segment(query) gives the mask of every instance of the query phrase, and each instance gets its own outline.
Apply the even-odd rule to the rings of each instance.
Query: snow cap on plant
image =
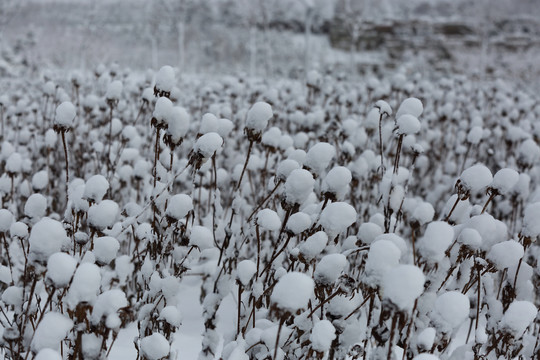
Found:
[[[76,116],[76,108],[71,102],[67,101],[60,104],[56,109],[56,114],[54,122],[54,127],[55,131],[60,132],[67,132],[72,128],[74,120]]]
[[[392,109],[391,107],[386,101],[382,100],[378,100],[375,104],[375,109],[376,107],[379,111],[379,113],[382,117],[383,115],[390,116],[392,115]]]
[[[407,311],[412,308],[416,299],[423,293],[424,289],[425,276],[419,268],[413,265],[399,265],[389,270],[384,276],[383,283],[383,297],[388,299],[401,310]]]
[[[45,217],[38,221],[32,228],[29,239],[30,253],[37,261],[46,262],[51,255],[60,251],[63,245],[67,240],[67,234],[61,222]]]
[[[480,192],[484,190],[492,183],[493,177],[491,172],[485,165],[481,164],[476,164],[463,171],[459,179],[459,184],[458,186],[462,188],[465,193],[469,193],[470,192],[475,193]]]
[[[272,291],[271,300],[281,310],[293,313],[301,309],[305,309],[314,293],[314,282],[311,277],[303,273],[297,272],[289,272],[280,278]]]
[[[175,84],[175,74],[174,69],[170,66],[166,65],[161,67],[156,76],[156,81],[154,89],[154,95],[158,97],[165,97],[169,98],[172,90]]]
[[[269,120],[273,117],[273,113],[272,108],[269,103],[263,102],[257,102],[248,110],[245,128],[249,141],[260,141],[262,133],[267,126]]]
[[[300,205],[304,203],[313,191],[314,184],[315,182],[312,175],[309,171],[302,169],[294,169],[289,175],[285,183],[285,188],[284,192],[285,198],[286,203],[292,206],[296,205]]]
[[[307,153],[304,165],[307,169],[311,170],[315,176],[320,176],[326,169],[329,165],[332,160],[335,156],[336,152],[334,146],[328,143],[324,142],[319,142],[311,147]]]
[[[419,99],[412,97],[404,100],[399,107],[395,117],[399,119],[402,115],[408,114],[413,116],[417,118],[423,113],[423,105],[422,103]]]
[[[177,221],[187,216],[189,212],[193,210],[193,204],[192,200],[190,196],[185,194],[176,194],[169,198],[167,205],[166,215],[173,219]]]

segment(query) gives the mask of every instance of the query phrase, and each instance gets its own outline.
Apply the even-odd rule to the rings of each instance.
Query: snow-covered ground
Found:
[[[238,67],[218,76],[234,59],[221,60],[231,49],[208,52],[199,65],[192,59],[181,68],[173,45],[156,57],[146,44],[120,43],[125,33],[99,42],[81,26],[64,45],[42,36],[43,41],[2,39],[0,91],[0,353],[5,359],[328,359],[401,359],[416,360],[539,359],[540,251],[540,98],[535,89],[535,71],[527,78],[515,77],[502,65],[491,74],[450,64],[435,68],[422,60],[422,52],[401,63],[389,63],[385,53],[351,55],[331,48],[323,35],[257,32],[255,37],[236,28],[222,36],[241,45]],[[79,35],[100,49],[92,59],[85,50],[77,57],[65,59]],[[208,36],[217,43],[226,26],[215,25]],[[77,28],[78,20],[56,12],[55,16]],[[257,39],[255,49],[245,44]],[[149,66],[170,61],[171,66]],[[518,63],[515,72],[525,74]]]

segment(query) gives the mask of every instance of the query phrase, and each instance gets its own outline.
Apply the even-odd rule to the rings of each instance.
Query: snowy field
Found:
[[[116,49],[100,62],[71,48],[86,29],[56,47],[24,36],[16,42],[12,31],[0,43],[0,358],[21,360],[96,359],[304,360],[313,359],[461,360],[540,359],[540,245],[540,96],[537,91],[539,76],[526,59],[513,64],[493,61],[493,73],[485,73],[471,54],[467,62],[436,68],[423,61],[421,52],[398,65],[385,63],[375,72],[365,65],[385,58],[385,53],[352,55],[330,48],[324,35],[290,34],[280,43],[281,33],[240,34],[244,42],[257,41],[225,75],[227,51],[216,50],[214,61],[199,56],[185,61],[162,42],[153,52],[143,45],[118,47],[117,39],[104,41],[101,50]],[[93,29],[79,49],[85,53],[98,43],[99,29]],[[187,48],[188,53],[202,55],[203,51]],[[60,21],[60,11],[50,16]]]

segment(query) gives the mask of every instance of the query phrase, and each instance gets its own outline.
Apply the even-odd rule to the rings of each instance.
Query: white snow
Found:
[[[303,212],[298,212],[292,215],[291,215],[287,223],[286,228],[294,234],[296,235],[301,233],[306,230],[312,225],[312,221],[310,216]]]
[[[327,320],[321,320],[314,325],[310,337],[312,349],[319,352],[324,352],[329,350],[332,343],[335,338],[336,338],[335,329],[331,322]]]
[[[483,190],[490,185],[493,179],[491,171],[487,167],[482,164],[477,164],[470,167],[463,171],[460,177],[461,182],[464,187],[468,190],[474,193],[483,191]]]
[[[465,295],[458,291],[450,291],[444,293],[438,297],[435,303],[435,309],[444,321],[449,324],[452,328],[456,328],[468,319],[469,316],[470,306],[469,298]]]
[[[193,204],[192,199],[189,195],[183,194],[175,194],[169,198],[166,211],[166,215],[176,220],[183,219],[189,212],[193,210]]]
[[[102,236],[94,239],[94,247],[93,252],[95,256],[97,262],[101,264],[108,264],[116,258],[120,245],[117,239],[113,237],[109,236]]]
[[[114,80],[108,85],[105,97],[108,100],[118,100],[121,98],[121,94],[123,89],[123,85],[121,81],[119,80]]]
[[[381,114],[385,114],[387,116],[391,116],[392,114],[392,110],[391,106],[385,101],[383,100],[379,100],[375,103],[375,107],[379,109],[379,113]]]
[[[190,241],[190,245],[198,247],[201,251],[207,249],[214,247],[214,241],[213,234],[211,230],[205,227],[201,226],[194,226],[191,230]]]
[[[152,335],[145,337],[141,340],[141,350],[144,356],[149,360],[158,360],[168,355],[170,351],[170,344],[164,336],[159,333],[153,333]]]
[[[46,348],[44,348],[37,353],[34,359],[35,360],[62,360],[61,354],[52,349]]]
[[[103,200],[99,203],[91,206],[88,211],[88,223],[95,228],[102,230],[109,227],[112,227],[116,221],[117,217],[119,213],[119,208],[117,203],[111,200]]]
[[[156,76],[156,88],[162,91],[170,93],[175,84],[175,74],[174,69],[170,66],[166,65],[161,67]]]
[[[540,233],[540,202],[535,202],[537,203],[530,204],[525,207],[523,221],[522,230],[522,234],[526,236],[533,237],[537,237]]]
[[[47,348],[54,350],[59,350],[61,341],[66,337],[68,332],[73,328],[73,321],[67,317],[57,312],[47,312],[35,331],[32,343],[32,348],[35,352]]]
[[[70,102],[62,102],[56,109],[55,124],[61,127],[66,129],[70,129],[73,125],[74,120],[76,116],[76,109],[74,105]]]
[[[86,302],[93,303],[97,296],[101,283],[101,276],[99,267],[91,263],[86,262],[79,265],[73,278],[72,284],[69,289],[67,300],[70,308],[74,308],[79,302]]]
[[[75,271],[77,265],[77,261],[70,255],[65,253],[58,252],[51,255],[48,260],[47,265],[47,276],[57,288],[64,287],[68,285]]]
[[[396,118],[399,119],[401,116],[406,114],[411,115],[415,117],[419,117],[423,112],[423,105],[421,101],[419,99],[415,98],[407,98],[400,105],[396,114]]]
[[[324,285],[331,285],[337,280],[348,264],[347,258],[342,254],[330,254],[324,256],[319,262],[313,275],[316,283]]]
[[[101,201],[107,192],[109,188],[109,183],[103,175],[98,174],[92,176],[86,181],[84,189],[83,198],[90,200],[97,203]]]
[[[47,208],[47,199],[43,195],[35,193],[31,195],[27,200],[24,207],[24,214],[30,218],[38,219],[44,216],[46,212]]]
[[[256,218],[256,222],[262,229],[272,231],[278,231],[281,227],[281,221],[277,213],[270,209],[263,209],[258,212]]]
[[[257,102],[250,108],[247,114],[246,124],[246,128],[259,132],[262,132],[267,126],[268,122],[273,116],[272,107],[268,103],[264,102]]]
[[[512,169],[508,168],[504,168],[498,171],[494,174],[493,179],[491,186],[490,186],[498,191],[498,193],[503,195],[508,193],[519,181],[519,173]]]
[[[391,301],[402,310],[410,310],[413,306],[416,299],[423,293],[424,289],[425,276],[419,268],[413,265],[398,265],[387,272],[384,277],[383,282],[383,296]]]
[[[240,262],[239,262],[237,266],[237,277],[243,286],[247,286],[256,273],[257,271],[257,267],[254,261],[250,260],[244,260]]]
[[[174,108],[172,102],[168,98],[164,97],[160,97],[156,102],[155,107],[153,113],[153,117],[157,122],[159,124],[164,124],[168,123],[170,119],[174,117]]]
[[[292,159],[285,159],[278,164],[276,171],[276,177],[281,180],[285,181],[291,173],[293,171],[300,168],[300,164],[296,161]]]
[[[335,202],[327,205],[321,214],[319,222],[331,237],[339,234],[343,232],[357,220],[357,214],[355,209],[347,203],[343,202]]]
[[[534,304],[528,301],[515,301],[511,303],[500,322],[502,326],[510,331],[514,336],[519,337],[523,334],[526,329],[533,321],[537,317],[538,310]]]
[[[378,225],[372,222],[365,222],[360,225],[357,236],[363,243],[367,244],[371,244],[375,239],[376,238],[383,233],[383,229]]]
[[[201,136],[196,142],[194,148],[195,152],[199,153],[204,159],[207,159],[214,155],[221,147],[223,145],[223,141],[222,137],[218,134],[214,132],[210,132]]]
[[[181,325],[182,320],[182,316],[180,311],[176,306],[172,306],[171,305],[164,307],[160,312],[159,319],[163,320],[170,324],[171,326],[178,327]]]
[[[338,200],[343,199],[348,190],[349,185],[352,179],[351,171],[347,168],[342,166],[336,166],[330,170],[324,179],[323,184],[323,192],[328,192],[334,194]]]
[[[14,219],[13,215],[9,210],[5,209],[0,209],[0,232],[5,233],[9,231],[11,226],[14,221]]]
[[[487,258],[493,262],[499,270],[503,270],[512,266],[516,266],[521,258],[524,256],[524,249],[522,245],[514,240],[509,240],[493,245],[491,249],[487,255]]]
[[[51,255],[60,251],[64,242],[67,241],[67,234],[62,224],[55,220],[45,217],[38,221],[32,228],[29,239],[30,249],[30,253],[33,254],[38,261],[46,261]]]
[[[454,231],[451,225],[442,221],[436,221],[428,224],[423,237],[418,240],[417,244],[417,248],[419,252],[426,261],[433,262],[439,262],[444,258],[445,252],[451,244],[454,238]]]
[[[20,308],[23,304],[23,288],[18,286],[10,286],[4,290],[1,296],[1,298],[2,302],[9,306],[13,306],[16,308]]]
[[[412,216],[420,225],[424,225],[429,222],[432,221],[435,213],[435,211],[433,207],[430,203],[426,202],[423,202],[417,206],[416,207],[413,212]]]
[[[304,165],[313,170],[315,174],[319,175],[323,173],[330,163],[335,156],[336,152],[335,148],[331,144],[324,142],[319,142],[311,147],[307,153]]]
[[[302,255],[308,262],[315,258],[323,251],[326,246],[328,242],[328,236],[324,231],[319,231],[314,234],[310,236],[303,242],[299,246],[299,250]]]
[[[310,299],[314,293],[314,282],[310,277],[303,273],[297,272],[289,272],[280,278],[274,288],[271,297],[271,301],[277,305],[280,309],[294,313],[295,312],[300,309],[306,308]]]
[[[119,289],[113,289],[102,292],[97,298],[94,304],[91,317],[92,324],[97,324],[101,321],[103,317],[108,317],[111,315],[116,315],[117,311],[121,308],[126,307],[128,304],[125,293]]]
[[[397,118],[396,122],[398,127],[398,133],[405,135],[412,135],[417,133],[421,130],[421,125],[419,121],[415,116],[408,114],[404,114]]]
[[[285,196],[287,203],[292,205],[297,204],[303,204],[307,200],[308,196],[312,193],[315,182],[311,173],[304,169],[295,169],[288,176],[284,186],[285,190]]]
[[[379,240],[371,244],[366,263],[365,270],[367,277],[366,282],[373,286],[380,286],[385,275],[393,268],[399,264],[399,260],[401,256],[401,252],[395,244],[389,240]]]
[[[460,233],[457,239],[458,242],[471,248],[472,249],[476,250],[477,249],[481,246],[482,242],[482,238],[480,234],[476,229],[472,228],[464,228]]]
[[[172,141],[176,144],[185,136],[189,130],[190,124],[190,116],[185,108],[176,106],[169,112],[169,116],[165,119],[167,122],[167,132],[171,137]]]

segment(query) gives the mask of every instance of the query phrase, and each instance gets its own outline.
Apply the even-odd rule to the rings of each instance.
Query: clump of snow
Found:
[[[343,199],[348,189],[348,187],[352,179],[351,171],[347,168],[342,166],[336,166],[330,170],[324,179],[322,189],[323,187],[323,192],[327,192],[335,195],[338,200]]]
[[[412,135],[417,133],[421,130],[421,125],[419,121],[415,116],[408,114],[403,114],[396,121],[398,129],[398,133],[404,135]]]
[[[314,279],[317,284],[330,285],[334,283],[339,277],[345,268],[347,266],[348,262],[346,258],[343,254],[330,254],[324,256],[319,262],[314,273]]]
[[[120,80],[116,80],[114,81],[113,81],[108,85],[105,97],[108,100],[114,101],[118,101],[120,99],[123,88],[123,84]]]
[[[335,156],[336,152],[335,148],[331,144],[324,142],[319,142],[311,147],[307,153],[304,165],[308,168],[314,171],[314,173],[318,175],[322,174],[329,165],[332,160]]]
[[[402,310],[410,310],[413,306],[416,299],[423,293],[424,289],[425,276],[419,268],[413,265],[398,265],[387,272],[384,277],[383,282],[383,296],[388,299]]]
[[[513,301],[510,305],[502,318],[500,322],[502,326],[511,332],[516,336],[521,336],[536,317],[538,312],[538,310],[534,304],[528,301]]]
[[[311,345],[314,350],[320,352],[325,352],[329,350],[333,340],[336,338],[335,329],[331,322],[327,320],[321,320],[314,325],[310,337]]]
[[[54,312],[47,312],[35,331],[32,343],[32,348],[35,352],[47,348],[57,351],[60,347],[60,342],[66,337],[68,332],[73,328],[73,321],[60,313]]]
[[[5,233],[9,231],[12,224],[14,220],[13,214],[8,210],[6,209],[0,209],[0,232]]]
[[[202,159],[207,159],[211,157],[220,149],[223,144],[223,140],[221,136],[214,132],[210,132],[201,136],[196,142],[194,147],[194,151],[199,154],[204,158]]]
[[[169,114],[169,118],[166,118],[167,124],[167,134],[170,136],[171,140],[174,144],[178,144],[183,138],[189,130],[190,122],[190,116],[185,108],[181,107],[173,107]]]
[[[64,287],[68,285],[75,270],[77,265],[77,261],[70,255],[62,252],[58,252],[51,255],[48,260],[47,267],[47,276],[57,288]]]
[[[254,131],[261,132],[267,127],[269,120],[273,117],[272,107],[268,103],[264,102],[255,102],[249,110],[247,114],[246,124],[246,128]]]
[[[298,212],[292,215],[291,215],[287,223],[286,229],[296,235],[301,233],[306,230],[312,225],[312,221],[310,216],[303,212]]]
[[[166,215],[176,220],[179,220],[185,217],[189,212],[193,210],[193,205],[192,198],[185,194],[175,194],[169,198],[166,211]]]
[[[117,239],[113,237],[108,236],[98,237],[99,238],[94,239],[94,247],[93,252],[95,256],[97,262],[101,264],[108,264],[116,258],[120,245]]]
[[[273,231],[278,231],[281,227],[281,221],[277,213],[270,209],[263,209],[257,213],[256,222],[260,227],[266,230]]]
[[[61,128],[66,129],[70,129],[73,125],[74,120],[76,116],[76,108],[71,102],[67,101],[61,103],[56,109],[55,124]]]
[[[479,144],[482,139],[484,132],[481,126],[475,126],[468,132],[467,136],[467,140],[470,144],[475,145]]]
[[[30,218],[38,219],[44,216],[46,212],[47,208],[47,199],[43,195],[35,193],[31,195],[27,200],[24,207],[24,214]]]
[[[509,240],[493,245],[491,249],[487,255],[487,258],[493,262],[499,270],[503,270],[512,266],[516,266],[524,254],[524,249],[521,244],[514,240]]]
[[[1,296],[1,300],[7,305],[13,306],[17,308],[23,305],[23,288],[18,286],[10,286],[4,290]]]
[[[201,226],[194,226],[191,230],[190,241],[190,245],[198,247],[201,251],[213,247],[214,241],[213,234],[211,230],[205,227]]]
[[[101,276],[99,267],[92,263],[84,262],[77,269],[73,278],[73,280],[68,293],[68,302],[71,308],[74,308],[79,302],[87,302],[91,303],[96,299],[101,283]]]
[[[435,328],[431,327],[428,327],[421,331],[417,336],[417,344],[425,349],[431,349],[435,340],[436,332]]]
[[[299,205],[305,202],[310,194],[312,193],[315,182],[311,173],[304,169],[296,169],[291,172],[287,178],[285,185],[285,198],[288,204],[292,205],[297,204]]]
[[[30,253],[39,261],[46,261],[51,255],[60,251],[64,242],[67,241],[67,234],[62,224],[55,220],[45,217],[36,223],[32,228],[29,239],[30,249]]]
[[[442,221],[437,221],[428,224],[424,236],[418,240],[418,250],[424,259],[431,262],[437,262],[443,259],[446,251],[454,239],[454,231],[451,225]]]
[[[476,229],[470,228],[464,228],[460,233],[457,239],[458,242],[469,247],[474,250],[478,249],[481,246],[482,242],[482,238],[480,234]]]
[[[378,225],[376,223],[370,222],[365,222],[360,225],[357,236],[363,243],[367,244],[371,244],[375,239],[376,238],[383,233],[383,229]]]
[[[435,309],[442,319],[453,328],[460,326],[469,317],[470,305],[469,300],[467,296],[458,291],[450,291],[444,293],[438,297],[435,303]]]
[[[156,76],[156,88],[160,90],[165,92],[170,93],[174,86],[175,82],[175,74],[174,69],[170,66],[166,65],[161,67]]]
[[[433,207],[430,203],[426,202],[423,202],[417,206],[414,210],[412,216],[412,218],[416,220],[420,225],[424,225],[429,222],[432,221],[435,213],[435,211]]]
[[[460,177],[461,185],[467,190],[474,193],[482,191],[490,185],[493,179],[491,171],[485,166],[481,164],[476,164],[463,171]]]
[[[413,98],[408,98],[403,101],[399,107],[395,117],[399,119],[402,115],[407,115],[405,114],[411,115],[418,118],[423,112],[423,105],[422,103],[419,99],[411,97]]]
[[[383,100],[379,100],[375,103],[375,107],[379,109],[379,113],[381,114],[385,114],[387,116],[391,116],[392,114],[392,110],[391,106],[385,101]]]
[[[314,281],[308,275],[298,272],[289,272],[280,278],[274,288],[271,297],[271,301],[277,305],[280,309],[294,313],[295,312],[300,309],[306,308],[310,299],[314,293]]]
[[[119,213],[119,207],[117,203],[111,200],[102,200],[100,203],[92,205],[88,211],[88,221],[91,226],[97,229],[102,230],[113,226]]]
[[[243,286],[247,286],[253,277],[256,273],[257,269],[255,262],[251,260],[244,260],[237,264],[237,276],[238,280],[242,283]]]
[[[518,183],[519,179],[519,173],[513,169],[507,168],[501,169],[494,175],[492,183],[490,187],[498,191],[498,193],[503,195],[509,192]]]
[[[524,211],[524,214],[522,227],[522,231],[521,231],[524,236],[535,237],[540,235],[540,202],[535,202],[535,203],[527,205]]]
[[[125,293],[119,289],[113,289],[102,292],[97,298],[93,306],[91,318],[93,324],[98,324],[104,316],[107,318],[107,323],[110,324],[110,319],[118,317],[117,311],[122,308],[127,306],[128,304]]]
[[[86,181],[84,189],[83,198],[97,203],[101,201],[107,192],[109,188],[109,183],[106,178],[102,175],[97,174],[92,176]]]
[[[173,103],[166,97],[160,97],[156,102],[155,107],[153,113],[153,118],[158,124],[165,124],[169,122],[168,120],[175,116],[173,114],[174,110]]]
[[[179,327],[181,325],[182,317],[181,313],[176,306],[172,306],[170,305],[163,308],[160,313],[159,319],[166,321],[166,322],[175,327]]]
[[[141,340],[141,350],[144,356],[149,360],[158,360],[168,355],[170,351],[170,344],[164,336],[159,333],[153,333],[152,335],[145,337]]]
[[[344,202],[336,202],[327,205],[321,214],[319,222],[328,233],[331,236],[335,236],[346,230],[350,226],[355,222],[356,222],[357,216],[356,210],[350,205]]]
[[[413,360],[439,360],[439,357],[436,356],[432,354],[428,353],[423,353],[414,357]]]
[[[324,231],[319,231],[314,234],[310,236],[302,243],[299,246],[300,253],[304,258],[308,262],[317,257],[325,248],[328,242],[328,236]]]
[[[279,180],[284,181],[286,180],[291,173],[293,171],[300,168],[300,164],[296,161],[292,159],[285,159],[278,164],[276,171],[276,176]]]
[[[56,351],[52,349],[47,348],[43,348],[45,349],[40,350],[35,357],[34,360],[62,360],[62,358],[60,354]]]
[[[369,250],[365,268],[366,275],[367,277],[366,282],[372,286],[380,286],[385,275],[393,268],[399,264],[399,260],[401,256],[401,252],[395,244],[389,240],[380,240],[372,243]]]

